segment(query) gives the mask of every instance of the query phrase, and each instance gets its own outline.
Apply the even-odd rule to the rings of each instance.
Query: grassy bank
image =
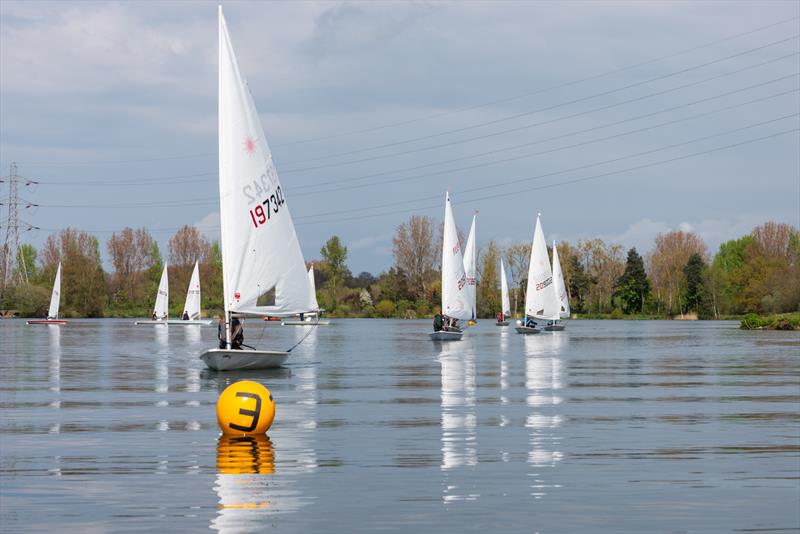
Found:
[[[740,328],[748,330],[800,330],[800,312],[794,313],[761,316],[754,314],[748,314],[741,319]]]

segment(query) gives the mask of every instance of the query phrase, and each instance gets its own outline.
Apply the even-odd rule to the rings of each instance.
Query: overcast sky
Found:
[[[472,212],[478,210],[478,243],[530,241],[537,212],[541,212],[546,238],[570,241],[598,237],[647,252],[657,233],[679,228],[697,231],[713,254],[721,242],[746,234],[756,225],[772,219],[800,226],[800,142],[799,138],[800,2],[374,2],[222,2],[232,42],[258,108],[295,221],[306,259],[315,259],[328,236],[339,235],[348,246],[350,270],[377,273],[391,266],[391,234],[412,213],[442,218],[444,190],[451,190],[457,223],[466,231]],[[0,2],[0,174],[7,175],[14,160],[21,176],[42,182],[19,193],[41,207],[21,210],[21,219],[44,229],[22,235],[38,247],[51,232],[70,226],[97,234],[105,257],[105,239],[124,226],[149,228],[165,250],[169,237],[183,224],[197,224],[210,238],[218,237],[217,140],[217,2]]]

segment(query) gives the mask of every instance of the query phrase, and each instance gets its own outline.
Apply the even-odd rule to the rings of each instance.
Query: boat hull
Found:
[[[439,331],[428,334],[432,341],[456,341],[461,339],[463,335],[463,332],[449,331]]]
[[[280,323],[284,326],[314,326],[321,325],[323,326],[330,325],[330,320],[311,321],[289,320],[285,320]]]
[[[30,320],[25,323],[31,325],[68,325],[68,320],[52,319],[40,319],[38,320]]]
[[[562,331],[566,328],[565,327],[564,325],[547,325],[549,326],[545,326],[544,330],[547,331]]]
[[[508,326],[509,324],[509,322],[507,321],[497,321],[496,324],[496,326]]]
[[[218,349],[210,349],[199,356],[209,369],[217,371],[251,370],[268,369],[281,367],[288,358],[290,352],[276,351],[240,350]]]
[[[536,334],[540,333],[540,330],[536,328],[523,326],[517,326],[516,329],[517,333],[522,334],[528,335],[529,334]]]

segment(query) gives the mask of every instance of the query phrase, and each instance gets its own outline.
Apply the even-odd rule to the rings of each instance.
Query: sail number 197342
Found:
[[[278,186],[273,193],[253,209],[249,211],[250,217],[253,223],[256,228],[266,223],[270,219],[272,214],[277,214],[282,206],[285,202],[280,185]]]

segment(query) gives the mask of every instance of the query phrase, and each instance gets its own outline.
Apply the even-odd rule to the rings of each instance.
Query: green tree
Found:
[[[339,237],[334,234],[319,251],[325,261],[325,268],[330,284],[332,307],[335,308],[337,302],[336,291],[337,285],[340,285],[348,271],[346,263],[347,257],[347,247],[342,245]]]
[[[683,270],[684,275],[686,278],[686,293],[684,301],[686,312],[695,311],[701,316],[707,316],[704,276],[706,265],[702,257],[699,254],[695,253],[690,256],[688,261]]]
[[[17,275],[17,271],[21,271],[22,279],[26,278],[29,280],[33,281],[38,279],[38,270],[36,264],[37,256],[37,252],[34,246],[29,244],[23,244],[19,247],[17,259],[17,264],[15,268],[15,278]]]
[[[585,312],[585,308],[586,296],[593,282],[591,278],[585,271],[577,255],[573,254],[569,256],[569,263],[570,275],[568,283],[568,289],[570,297],[570,306],[572,311],[576,313],[581,313]]]
[[[625,313],[640,313],[643,309],[645,300],[650,292],[650,283],[647,277],[643,259],[638,253],[634,247],[628,251],[626,265],[624,273],[617,279],[614,297],[620,300],[622,308]]]
[[[501,254],[500,249],[494,241],[490,241],[485,251],[481,256],[479,263],[480,282],[477,287],[477,313],[479,317],[492,317],[499,311],[501,306],[500,299],[501,297],[499,287],[499,262]]]

